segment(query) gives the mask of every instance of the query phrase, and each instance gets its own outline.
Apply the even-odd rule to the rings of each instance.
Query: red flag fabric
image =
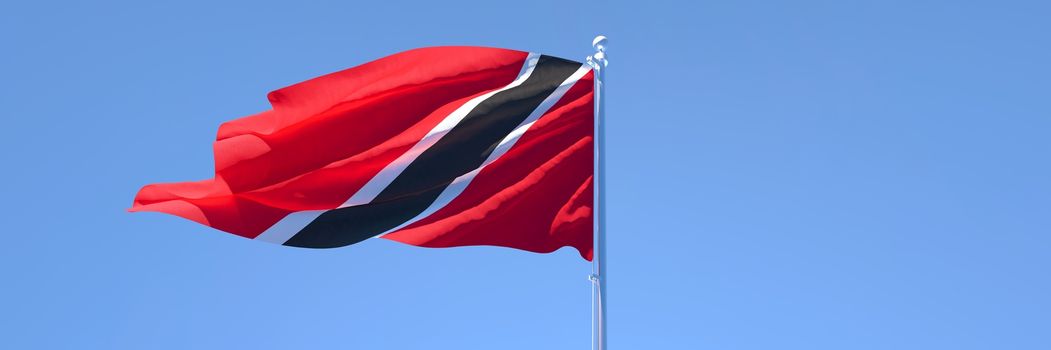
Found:
[[[586,260],[592,259],[593,171],[593,73],[587,65],[554,57],[514,50],[474,47],[430,47],[398,53],[352,68],[306,81],[269,93],[272,110],[221,124],[214,146],[215,177],[204,181],[147,185],[137,193],[131,211],[152,211],[172,214],[247,238],[300,247],[325,248],[344,246],[377,237],[425,247],[493,245],[547,253],[565,246],[575,247]]]

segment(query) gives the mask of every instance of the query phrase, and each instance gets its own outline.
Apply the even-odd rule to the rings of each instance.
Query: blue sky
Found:
[[[167,215],[125,213],[136,190],[145,183],[199,179],[211,176],[210,142],[220,122],[267,109],[267,91],[413,47],[456,44],[506,47],[584,59],[595,34],[609,35],[609,168],[610,342],[613,349],[1046,349],[1051,339],[1051,97],[1050,4],[1038,1],[888,1],[560,2],[210,2],[40,2],[0,4],[0,159],[4,244],[0,246],[0,335],[3,348],[224,349],[354,348],[359,349],[586,349],[590,343],[590,266],[568,249],[545,255],[495,248],[423,249],[378,239],[336,250],[303,250],[252,242]]]

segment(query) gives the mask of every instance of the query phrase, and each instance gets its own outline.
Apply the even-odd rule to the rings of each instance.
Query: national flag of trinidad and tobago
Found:
[[[585,259],[592,260],[594,147],[593,71],[588,65],[555,57],[512,50],[475,47],[429,47],[395,54],[349,69],[308,80],[270,93],[271,110],[221,124],[214,145],[215,178],[201,181],[147,185],[140,190],[130,211],[154,211],[175,215],[246,238],[297,247],[318,248],[341,247],[377,237],[424,247],[491,245],[548,253],[565,246],[575,247]]]

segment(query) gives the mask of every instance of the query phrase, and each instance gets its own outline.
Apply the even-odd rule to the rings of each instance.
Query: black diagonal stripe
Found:
[[[580,67],[580,63],[548,56],[541,56],[531,75],[521,85],[495,94],[478,105],[457,125],[431,147],[425,151],[369,204],[331,210],[322,214],[285,243],[290,246],[321,248],[337,247],[353,244],[382,233],[399,225],[423,212],[454,179],[481,166],[502,139],[530,115],[546,97],[550,95],[559,85]]]

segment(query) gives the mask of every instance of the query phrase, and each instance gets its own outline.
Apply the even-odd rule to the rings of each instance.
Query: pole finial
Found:
[[[587,58],[588,63],[593,67],[600,69],[606,67],[608,63],[605,52],[608,41],[607,37],[603,35],[597,35],[593,40],[592,44],[596,52],[592,55]]]
[[[605,46],[608,41],[607,37],[603,35],[599,35],[594,38],[594,39],[592,44],[596,51],[600,51],[604,52],[605,50]]]

